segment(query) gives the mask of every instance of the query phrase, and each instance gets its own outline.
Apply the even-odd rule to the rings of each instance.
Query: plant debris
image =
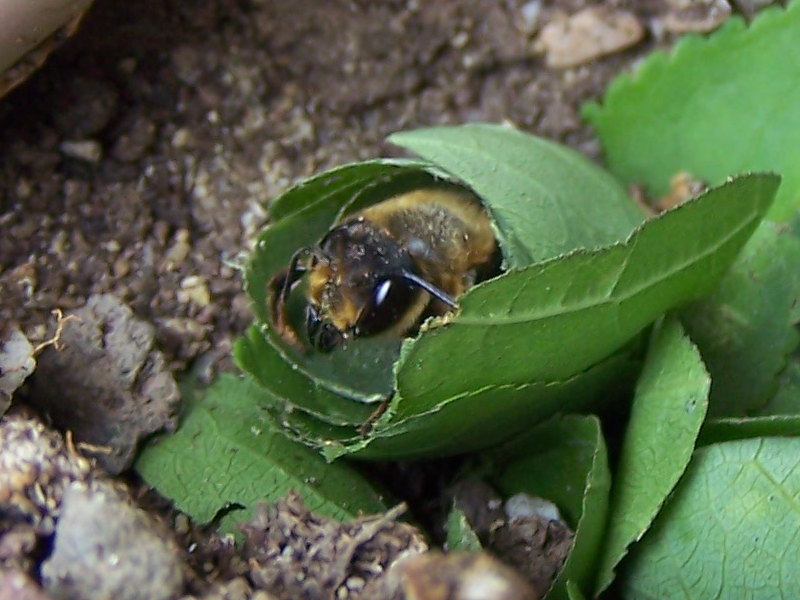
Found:
[[[318,516],[306,509],[299,495],[293,493],[270,507],[262,506],[253,521],[243,527],[246,538],[244,553],[250,564],[250,577],[255,587],[266,590],[280,599],[303,598],[307,600],[381,598],[382,575],[396,562],[404,557],[425,552],[428,546],[419,531],[414,526],[394,520],[406,509],[401,505],[383,515],[365,517],[346,523],[342,523]]]
[[[88,460],[80,455],[70,443],[64,443],[61,435],[46,427],[41,421],[15,409],[0,420],[0,516],[0,563],[4,569],[15,569],[31,573],[36,563],[36,555],[42,541],[54,533],[65,489],[73,482],[89,480],[99,475]]]

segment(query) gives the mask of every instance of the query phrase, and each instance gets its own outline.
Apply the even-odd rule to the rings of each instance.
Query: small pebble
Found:
[[[101,159],[103,154],[101,144],[95,140],[65,140],[60,144],[59,148],[63,154],[69,157],[92,163],[98,163]]]
[[[644,37],[644,28],[633,14],[605,6],[591,6],[580,11],[567,18],[550,22],[542,29],[537,41],[537,50],[545,51],[547,67],[559,69],[572,67],[587,63],[594,59],[626,49],[638,43]]]
[[[33,371],[36,365],[34,357],[34,348],[16,324],[10,324],[0,334],[0,406],[3,413],[7,409],[13,393]]]
[[[731,8],[727,0],[713,0],[686,2],[682,0],[672,0],[672,8],[661,20],[662,29],[673,34],[696,33],[706,33],[715,29],[728,19],[731,13]]]
[[[118,279],[125,277],[129,272],[130,274],[131,267],[130,263],[128,259],[122,256],[120,256],[113,261],[112,268],[112,272],[114,277]]]
[[[190,238],[189,231],[185,229],[179,229],[174,236],[174,240],[172,244],[165,253],[160,266],[161,271],[172,271],[179,267],[185,260],[189,254],[191,247],[189,242]]]
[[[67,490],[63,499],[61,516],[57,524],[53,551],[41,568],[43,586],[57,600],[93,600],[99,598],[113,598],[117,600],[165,600],[175,597],[183,586],[183,575],[179,549],[166,532],[156,525],[148,514],[133,505],[130,500],[107,485],[96,482],[91,487],[81,483],[73,483]]]
[[[201,308],[207,306],[211,301],[209,289],[205,278],[195,275],[184,278],[180,283],[181,288],[176,295],[180,303],[192,303]]]
[[[531,0],[520,7],[520,14],[522,18],[522,26],[525,31],[531,33],[535,31],[539,27],[542,7],[541,0]]]

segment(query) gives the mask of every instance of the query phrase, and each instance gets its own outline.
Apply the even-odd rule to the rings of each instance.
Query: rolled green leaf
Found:
[[[575,152],[509,128],[473,125],[405,133],[392,138],[432,161],[374,161],[333,169],[293,188],[272,205],[273,222],[260,237],[246,273],[247,290],[253,300],[258,323],[235,346],[236,361],[270,392],[269,415],[289,436],[321,450],[329,460],[350,453],[365,458],[418,457],[462,453],[501,442],[560,411],[584,410],[602,397],[609,386],[635,369],[628,350],[641,331],[666,311],[710,292],[727,270],[772,203],[779,179],[772,175],[753,175],[737,178],[672,211],[636,227],[643,217],[614,180]],[[358,339],[327,354],[296,348],[277,336],[267,308],[268,284],[300,248],[316,243],[343,215],[409,190],[461,183],[477,193],[490,215],[504,259],[504,272],[464,292],[454,313],[425,322],[416,338],[402,340],[387,335]],[[302,293],[297,291],[288,310],[302,310]]]

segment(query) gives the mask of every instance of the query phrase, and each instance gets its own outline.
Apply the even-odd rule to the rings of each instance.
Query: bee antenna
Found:
[[[434,297],[452,308],[456,308],[456,302],[454,298],[441,289],[427,281],[408,271],[403,271],[399,274],[405,281],[424,290]]]

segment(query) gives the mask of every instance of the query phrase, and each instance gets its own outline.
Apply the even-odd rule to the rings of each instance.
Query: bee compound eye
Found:
[[[379,333],[389,328],[403,316],[413,300],[416,293],[415,289],[401,278],[388,278],[379,281],[373,288],[371,296],[361,313],[355,328],[356,335],[370,335]]]

